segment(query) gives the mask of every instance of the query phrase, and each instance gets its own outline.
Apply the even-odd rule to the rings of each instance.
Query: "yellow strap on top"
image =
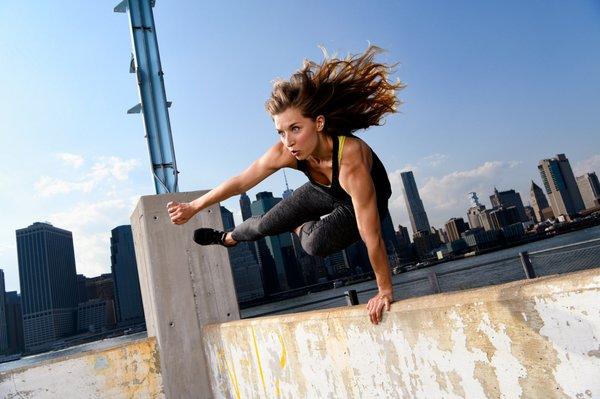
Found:
[[[346,136],[338,136],[339,145],[338,146],[338,171],[339,173],[339,168],[341,164],[342,155],[343,151],[343,148]]]

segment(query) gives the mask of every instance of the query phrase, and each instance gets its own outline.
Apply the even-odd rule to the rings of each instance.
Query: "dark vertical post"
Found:
[[[359,303],[358,296],[356,290],[347,290],[349,291],[345,291],[347,306],[351,306],[358,305]]]
[[[532,279],[536,277],[529,255],[527,251],[524,251],[519,253],[520,258],[524,273],[527,279]]]
[[[428,279],[432,289],[433,293],[441,293],[441,290],[439,284],[438,278],[436,273],[432,271],[428,275]]]

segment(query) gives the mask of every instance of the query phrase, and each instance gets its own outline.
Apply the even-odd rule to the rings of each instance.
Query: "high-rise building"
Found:
[[[413,235],[413,242],[415,250],[417,254],[420,259],[424,259],[430,257],[433,251],[441,246],[441,242],[437,234],[432,234],[429,229],[425,231],[419,231]]]
[[[482,223],[480,219],[480,213],[486,209],[485,206],[480,203],[477,194],[474,192],[469,193],[469,198],[471,203],[471,207],[467,211],[468,222],[471,229],[474,229],[479,227],[483,227]]]
[[[412,246],[410,238],[407,227],[401,226],[403,225],[398,225],[398,231],[395,232],[397,241],[399,245],[400,250],[399,252],[400,262],[404,263],[410,261],[413,257],[412,250]]]
[[[480,225],[486,231],[490,231],[495,230],[495,228],[492,222],[491,216],[490,215],[493,210],[489,209],[482,209],[478,214]]]
[[[293,190],[289,188],[289,187],[286,174],[284,169],[283,171],[285,183],[286,189],[283,193],[282,195],[283,199],[285,199],[289,197],[293,194]]]
[[[411,243],[410,238],[407,227],[400,225],[398,225],[398,230],[396,234],[397,239],[401,246],[410,246]]]
[[[89,278],[85,278],[86,296],[86,300],[81,302],[96,299],[101,299],[110,301],[114,301],[115,297],[114,290],[114,281],[112,273],[106,273],[99,276]]]
[[[295,288],[303,285],[301,274],[296,261],[291,235],[288,231],[278,235],[265,237],[264,239],[275,263],[275,267],[279,288],[282,290],[287,290],[291,288]],[[256,201],[252,202],[251,207],[253,216],[258,216],[263,215],[279,202],[283,199],[274,197],[272,192],[258,192]],[[265,291],[271,291],[265,287]]]
[[[524,206],[525,212],[530,222],[537,223],[540,221],[536,218],[535,212],[532,206]]]
[[[401,177],[403,184],[404,192],[404,196],[413,232],[413,236],[420,231],[429,231],[430,225],[421,199],[418,190],[412,171],[401,172]]]
[[[112,229],[110,242],[111,244],[111,267],[114,283],[116,317],[118,326],[124,326],[144,323],[145,319],[136,260],[131,225],[123,225]]]
[[[20,283],[22,303],[24,339],[25,351],[32,351],[45,348],[50,343],[58,338],[70,335],[75,332],[75,315],[77,304],[77,291],[76,272],[72,232],[57,228],[47,223],[36,222],[30,226],[16,231]]]
[[[252,217],[251,204],[250,198],[248,196],[245,192],[240,195],[240,200],[239,200],[242,217],[243,222],[244,221],[251,217]]]
[[[330,275],[335,278],[350,275],[350,265],[345,250],[341,250],[330,255],[325,258],[325,265]]]
[[[513,206],[515,207],[518,215],[519,221],[524,222],[528,220],[527,216],[526,216],[523,203],[519,193],[518,193],[513,189],[505,191],[498,191],[495,187],[494,194],[489,198],[493,208],[498,208],[503,207],[507,208]]]
[[[439,229],[438,229],[433,226],[430,229],[431,234],[436,235],[438,236],[441,243],[448,243],[449,241],[447,233],[444,229],[443,227]]]
[[[558,154],[556,158],[544,159],[539,162],[538,167],[553,212],[556,217],[563,215],[569,218],[575,215],[585,208],[582,198],[569,162],[564,154]]]
[[[445,229],[447,233],[448,237],[448,241],[451,243],[452,242],[460,239],[463,232],[468,230],[468,226],[462,218],[451,218],[445,225]]]
[[[7,353],[9,348],[8,343],[7,315],[6,312],[6,297],[5,286],[4,271],[0,268],[0,354]]]
[[[530,196],[530,200],[536,219],[540,222],[546,220],[544,213],[544,210],[550,207],[543,191],[534,181],[531,181]]]
[[[115,325],[116,320],[113,300],[109,300],[97,298],[78,304],[77,317],[77,330],[80,332],[99,332],[111,328]]]
[[[361,274],[366,273],[372,270],[370,261],[368,256],[368,252],[362,240],[360,240],[348,246],[344,251],[346,254],[346,259],[348,263],[350,270],[350,275],[357,275]]]
[[[506,207],[501,207],[495,208],[488,213],[491,222],[493,230],[500,230],[511,225],[515,224],[520,223],[520,217],[517,210],[516,206]]]
[[[234,216],[233,218],[233,213],[226,208],[222,206],[220,206],[220,210],[222,218],[223,225],[224,227],[224,231],[228,232],[232,231],[235,227]]]
[[[19,353],[24,350],[23,319],[20,295],[15,291],[6,292],[6,317],[7,327],[8,349],[8,353]]]
[[[395,264],[399,256],[400,248],[399,242],[397,240],[391,217],[388,211],[386,216],[381,220],[381,229],[382,237],[384,241],[390,265],[391,264]]]
[[[260,265],[256,253],[254,242],[240,242],[235,246],[227,249],[228,251],[238,302],[246,302],[264,297],[263,280]],[[224,230],[228,232],[233,230],[235,226],[233,215],[227,208],[220,206]]]
[[[584,203],[585,209],[591,209],[600,206],[600,183],[598,178],[595,172],[591,173],[587,173],[583,175],[576,178],[577,184],[582,197]]]

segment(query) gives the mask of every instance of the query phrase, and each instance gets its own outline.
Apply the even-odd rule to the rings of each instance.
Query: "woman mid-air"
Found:
[[[376,324],[381,320],[384,308],[389,310],[393,295],[390,269],[381,230],[381,221],[387,214],[391,189],[386,170],[377,156],[365,142],[352,134],[358,130],[379,124],[386,114],[395,112],[399,104],[396,94],[404,85],[398,81],[392,83],[388,77],[390,66],[375,62],[374,57],[382,50],[371,45],[363,54],[345,59],[327,58],[320,64],[306,61],[301,69],[287,81],[276,81],[266,107],[274,122],[279,138],[278,142],[240,174],[229,179],[191,203],[170,202],[167,206],[173,224],[183,224],[203,209],[249,190],[275,172],[286,167],[296,169],[304,173],[310,180],[262,216],[249,218],[229,233],[206,228],[197,229],[193,239],[201,245],[218,244],[230,247],[241,241],[254,241],[266,236],[292,232],[298,235],[301,245],[308,254],[325,257],[348,246],[361,239],[365,243],[376,278],[379,293],[368,301],[367,308],[371,321]]]

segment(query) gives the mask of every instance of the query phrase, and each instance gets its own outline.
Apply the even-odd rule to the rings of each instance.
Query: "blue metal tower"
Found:
[[[142,112],[144,124],[152,166],[152,172],[157,194],[178,192],[178,175],[168,109],[171,103],[167,102],[154,20],[152,9],[156,0],[123,0],[113,10],[119,13],[128,13],[133,50],[130,66],[130,73],[136,73],[141,102],[127,111],[128,114],[138,113]]]

